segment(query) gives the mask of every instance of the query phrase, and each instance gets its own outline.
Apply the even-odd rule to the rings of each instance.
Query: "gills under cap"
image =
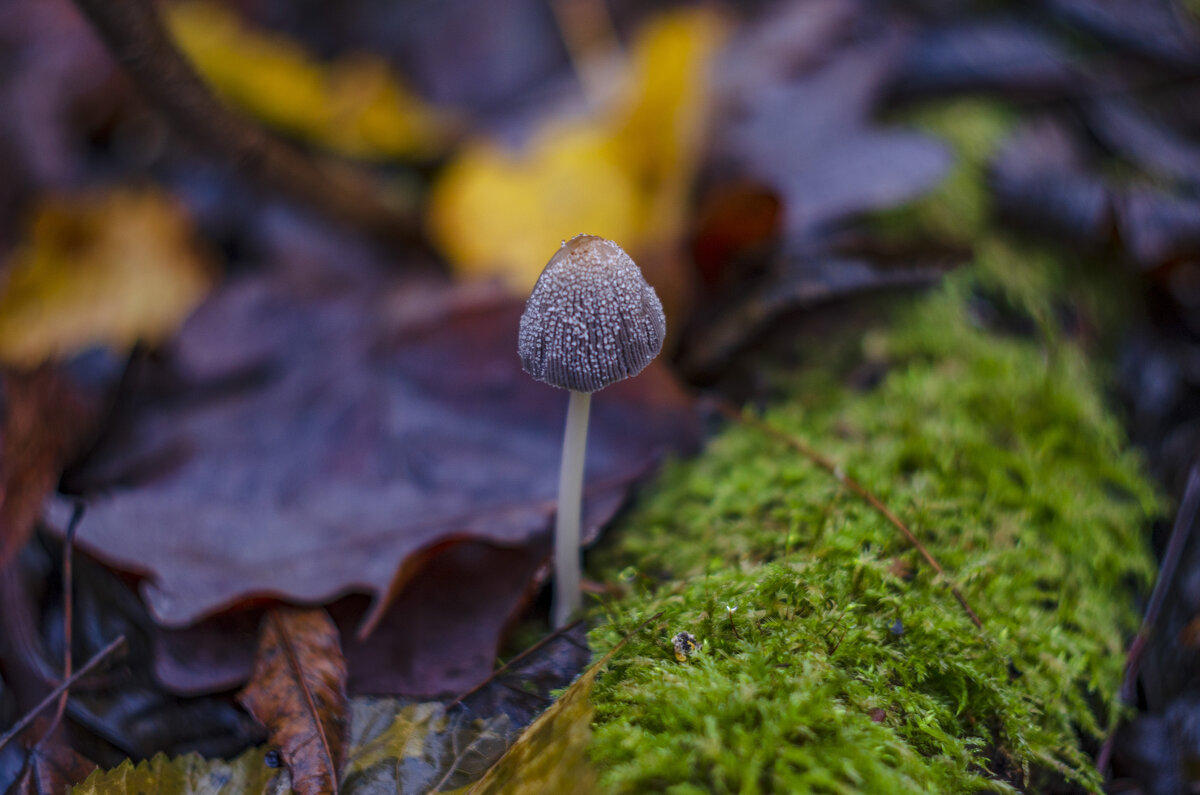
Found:
[[[578,235],[563,244],[545,267],[530,295],[520,322],[518,349],[523,368],[534,378],[551,385],[580,392],[592,392],[642,371],[661,350],[666,326],[661,302],[632,259],[616,243],[596,236]]]

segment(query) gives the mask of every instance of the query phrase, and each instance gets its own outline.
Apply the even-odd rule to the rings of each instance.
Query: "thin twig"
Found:
[[[414,208],[405,206],[399,196],[387,192],[363,173],[342,163],[318,162],[220,102],[170,38],[153,0],[74,0],[76,4],[141,91],[179,133],[266,189],[296,199],[328,216],[382,239],[414,239],[419,229]]]
[[[55,702],[58,698],[80,679],[88,674],[110,655],[125,643],[126,637],[122,634],[98,652],[82,666],[72,676],[61,683],[53,690],[37,705],[14,724],[0,739],[0,749],[2,749],[34,720],[38,714]]]
[[[879,498],[850,476],[837,464],[812,448],[800,439],[758,418],[742,412],[726,401],[717,401],[716,406],[722,414],[732,420],[752,427],[791,447],[831,474],[842,484],[860,496],[889,521],[917,550],[930,566],[947,585],[950,591],[976,627],[982,629],[982,622],[959,589],[949,578],[944,569],[901,519],[888,508]]]
[[[514,657],[491,673],[487,678],[474,687],[457,697],[447,706],[447,710],[452,709],[467,698],[479,691],[516,664],[558,637],[563,635],[583,623],[581,619],[557,629]]]
[[[1167,593],[1173,580],[1192,528],[1200,511],[1200,465],[1193,465],[1184,492],[1162,559],[1159,571],[1139,629],[1130,646],[1126,661],[1120,693],[1120,697],[1126,704],[1134,701],[1134,686],[1139,673],[1140,663],[1158,622]],[[1106,775],[1113,750],[1116,726],[1112,725],[1109,730],[1097,759],[1097,767],[1101,775]]]
[[[76,501],[64,537],[62,583],[64,606],[64,650],[63,681],[70,679],[72,674],[73,622],[73,544],[78,525],[83,516],[85,507],[83,501]],[[34,746],[38,747],[51,736],[58,727],[65,713],[70,692],[64,690],[60,697],[58,706],[53,720]]]

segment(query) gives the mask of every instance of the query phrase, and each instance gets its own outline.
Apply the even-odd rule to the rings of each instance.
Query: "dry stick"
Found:
[[[1164,551],[1160,569],[1140,626],[1127,655],[1120,695],[1123,702],[1132,703],[1134,695],[1134,684],[1138,675],[1141,659],[1158,622],[1167,592],[1174,577],[1190,532],[1200,511],[1200,465],[1193,465],[1184,491],[1184,495]],[[1106,775],[1113,751],[1116,725],[1111,725],[1097,759],[1097,767],[1101,775]]]
[[[141,91],[178,132],[268,190],[296,199],[324,214],[381,239],[411,240],[419,234],[415,210],[346,164],[319,163],[220,102],[173,43],[152,0],[74,0],[76,4]]]
[[[63,680],[69,680],[72,674],[73,620],[73,543],[77,528],[84,512],[84,503],[76,501],[64,538],[62,583],[64,606],[64,653]],[[35,745],[35,749],[48,739],[59,726],[67,706],[69,694],[65,689],[60,698],[54,718]]]
[[[947,584],[950,591],[976,627],[982,629],[983,624],[962,593],[946,574],[945,570],[905,524],[876,496],[847,474],[836,463],[814,450],[801,440],[756,417],[742,413],[726,401],[716,401],[717,409],[730,420],[751,426],[788,445],[831,474],[841,483],[864,499],[902,533],[907,540],[913,545],[931,567]]]
[[[474,694],[493,681],[514,665],[527,657],[558,637],[563,635],[582,623],[581,619],[555,630],[492,672],[485,680],[456,698],[447,706],[447,710],[452,709],[467,698]]]
[[[36,718],[41,712],[52,704],[74,684],[93,670],[107,657],[123,645],[126,639],[123,633],[98,652],[70,677],[62,682],[31,710],[27,713],[0,738],[0,750],[4,747]]]

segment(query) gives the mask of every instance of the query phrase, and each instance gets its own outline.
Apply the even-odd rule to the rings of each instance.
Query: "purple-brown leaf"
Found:
[[[336,793],[348,732],[346,683],[347,673],[336,626],[323,609],[274,608],[268,611],[263,620],[253,674],[248,685],[238,696],[238,701],[268,730],[271,743],[278,746],[291,774],[293,790],[301,795]]]
[[[44,499],[54,488],[66,463],[77,454],[91,432],[97,415],[95,403],[80,391],[62,372],[48,365],[31,372],[6,371],[0,374],[0,403],[3,413],[0,423],[0,568],[6,565],[25,543],[41,510]]]
[[[155,619],[166,627],[183,627],[254,598],[275,597],[299,603],[324,603],[349,592],[368,593],[377,601],[365,624],[370,627],[417,569],[404,563],[446,541],[474,538],[509,547],[544,539],[551,521],[566,393],[535,382],[521,372],[515,349],[521,302],[467,289],[441,288],[313,297],[261,280],[232,285],[199,310],[168,353],[169,368],[181,382],[156,394],[147,387],[77,479],[98,492],[79,526],[77,545],[118,568],[147,575],[141,591]],[[590,444],[585,526],[592,532],[615,510],[626,490],[668,448],[687,440],[695,428],[688,401],[663,371],[652,368],[596,395]]]
[[[51,742],[37,745],[29,750],[21,774],[10,790],[13,795],[57,795],[68,791],[76,784],[82,781],[96,768],[95,764],[66,745]]]

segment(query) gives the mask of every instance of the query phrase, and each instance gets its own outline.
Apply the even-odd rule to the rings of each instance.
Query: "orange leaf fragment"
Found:
[[[300,795],[338,792],[338,779],[346,748],[348,728],[347,671],[337,628],[325,610],[277,607],[269,610],[263,620],[254,669],[250,682],[238,695],[238,701],[268,730],[271,742],[279,748],[291,774],[293,790]]]

